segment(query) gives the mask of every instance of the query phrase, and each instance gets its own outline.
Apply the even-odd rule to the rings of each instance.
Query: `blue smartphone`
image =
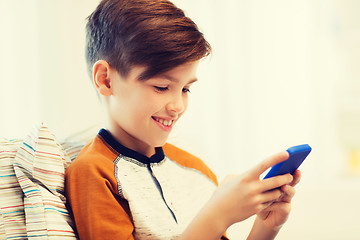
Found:
[[[303,144],[305,145],[300,145],[288,148],[287,150],[289,154],[289,158],[286,160],[273,166],[264,178],[264,179],[269,178],[280,175],[287,174],[287,173],[294,174],[295,170],[299,167],[311,151],[313,149],[307,144]]]

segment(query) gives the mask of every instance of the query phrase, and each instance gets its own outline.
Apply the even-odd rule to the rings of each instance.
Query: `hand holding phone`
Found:
[[[313,149],[307,144],[303,144],[305,145],[300,145],[292,147],[287,149],[287,151],[289,154],[289,158],[286,160],[273,166],[264,178],[264,179],[273,177],[279,175],[288,174],[286,173],[294,174],[295,170],[299,167],[311,151]]]

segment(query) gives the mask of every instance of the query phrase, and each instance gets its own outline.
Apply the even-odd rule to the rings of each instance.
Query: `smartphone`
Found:
[[[300,145],[288,148],[287,151],[289,154],[289,158],[286,160],[273,166],[264,178],[264,179],[273,177],[279,175],[288,174],[286,173],[294,174],[295,170],[299,167],[311,151],[313,149],[307,144],[302,144],[304,145]]]

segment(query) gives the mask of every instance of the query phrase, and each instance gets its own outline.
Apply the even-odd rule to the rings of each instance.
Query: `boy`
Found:
[[[258,214],[248,239],[273,239],[286,220],[290,211],[290,202],[294,194],[294,187],[300,179],[299,170],[292,177],[290,174],[259,181],[260,174],[276,163],[286,160],[288,156],[285,151],[270,158],[251,171],[241,176],[229,176],[217,187],[216,177],[202,161],[180,149],[165,143],[172,128],[186,110],[189,89],[196,80],[196,72],[199,61],[210,53],[210,47],[194,23],[179,9],[167,0],[103,0],[89,17],[87,25],[87,59],[90,75],[105,107],[108,125],[82,150],[78,157],[66,171],[66,192],[70,211],[73,215],[79,239],[226,239],[224,233],[228,227],[253,215]]]

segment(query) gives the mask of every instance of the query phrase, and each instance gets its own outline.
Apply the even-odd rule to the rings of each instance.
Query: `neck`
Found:
[[[150,146],[144,142],[136,138],[135,138],[121,128],[113,126],[111,125],[113,124],[109,124],[107,128],[107,129],[116,140],[121,144],[126,147],[146,156],[149,157],[153,156],[156,152],[154,147]]]

